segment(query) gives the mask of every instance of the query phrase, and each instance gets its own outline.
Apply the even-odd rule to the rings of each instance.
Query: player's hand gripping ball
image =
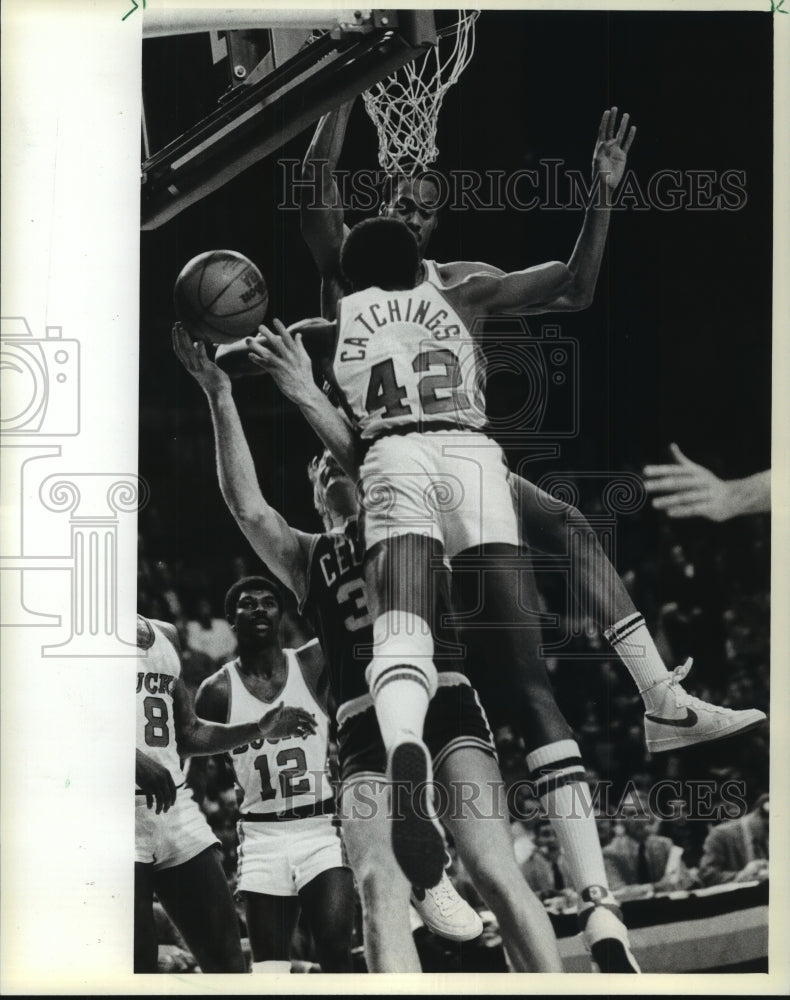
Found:
[[[196,256],[186,264],[177,278],[174,289],[174,304],[179,319],[193,336],[218,344],[229,344],[256,333],[258,327],[263,321],[268,305],[268,291],[261,273],[253,263],[240,253],[228,250],[214,250]]]

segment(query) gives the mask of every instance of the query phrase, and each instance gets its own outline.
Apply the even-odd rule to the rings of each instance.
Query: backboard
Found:
[[[334,11],[255,11],[147,10],[143,32],[143,81],[155,76],[146,72],[147,67],[156,67],[157,91],[143,93],[141,228],[155,229],[284,144],[321,116],[367,88],[422,53],[437,40],[435,21],[431,10],[376,10]]]

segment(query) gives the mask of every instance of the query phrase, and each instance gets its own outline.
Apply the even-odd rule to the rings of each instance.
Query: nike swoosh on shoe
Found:
[[[686,708],[686,716],[677,718],[662,718],[654,715],[646,714],[645,718],[656,723],[681,728],[687,728],[692,727],[698,723],[698,716],[691,708]]]

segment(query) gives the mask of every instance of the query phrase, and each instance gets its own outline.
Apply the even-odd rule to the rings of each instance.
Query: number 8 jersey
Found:
[[[138,651],[136,685],[136,748],[169,770],[177,788],[185,782],[177,748],[175,732],[173,689],[181,674],[181,662],[173,641],[169,639],[165,629],[175,631],[172,625],[156,623],[137,615],[137,643]]]
[[[285,648],[287,675],[283,689],[271,703],[258,698],[247,689],[235,659],[221,668],[227,673],[229,694],[228,725],[256,721],[282,701],[289,706],[302,708],[316,717],[317,731],[305,738],[295,736],[276,739],[256,739],[233,750],[229,755],[237,781],[244,794],[241,813],[276,813],[305,805],[312,805],[332,798],[333,791],[328,775],[328,715],[317,694],[312,691],[303,673],[297,652]]]
[[[484,387],[485,370],[482,355],[467,327],[443,291],[427,280],[410,290],[386,291],[374,287],[345,296],[338,304],[338,331],[333,365],[336,381],[359,425],[362,439],[370,440],[397,428],[424,430],[458,428],[478,431],[486,426]]]

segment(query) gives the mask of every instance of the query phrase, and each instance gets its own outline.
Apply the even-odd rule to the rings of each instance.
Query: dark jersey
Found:
[[[359,534],[357,519],[349,519],[345,528],[314,536],[309,555],[306,593],[299,610],[308,620],[319,638],[329,669],[332,694],[338,706],[369,691],[364,672],[373,655],[373,623],[369,612],[363,565],[365,546]],[[437,670],[462,670],[460,650],[453,642],[453,634],[443,627],[435,661]],[[446,610],[449,604],[445,597],[439,597],[440,608]]]
[[[364,545],[357,536],[357,522],[352,518],[344,529],[314,536],[309,554],[307,588],[300,610],[318,635],[324,656],[329,666],[332,693],[337,705],[368,692],[364,670],[372,657],[373,629],[369,612],[363,571]]]

